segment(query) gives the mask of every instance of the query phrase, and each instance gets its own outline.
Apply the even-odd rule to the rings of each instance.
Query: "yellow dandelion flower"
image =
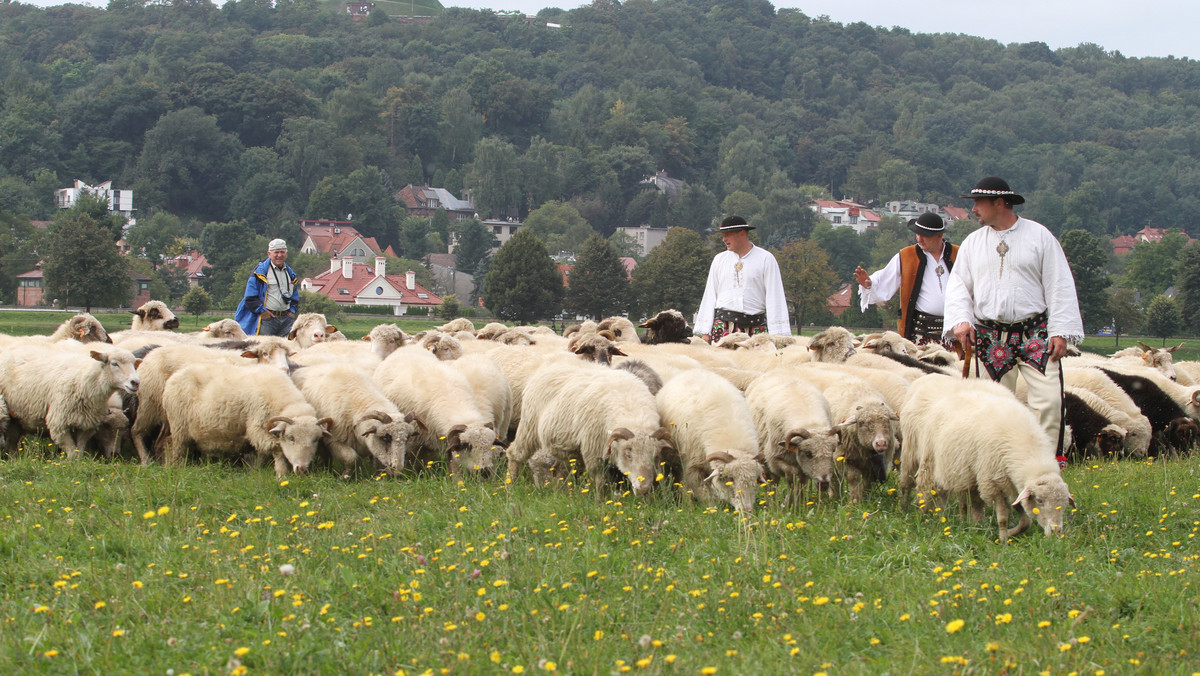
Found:
[[[664,661],[669,664],[673,664],[676,661],[677,657],[675,654],[669,654],[664,657]]]
[[[1046,628],[1050,626],[1051,626],[1051,622],[1046,620],[1045,620],[1038,622],[1038,628]]]
[[[1088,636],[1081,636],[1077,638],[1077,642],[1081,644],[1084,644],[1090,642],[1090,637]]]
[[[1050,594],[1054,594],[1056,591],[1056,587],[1052,586],[1050,586],[1045,589],[1045,593]]]
[[[121,637],[125,635],[125,631],[119,628],[114,630],[111,634],[114,637]]]
[[[638,668],[644,668],[650,665],[652,661],[653,657],[648,657],[637,660],[635,663]]]
[[[107,605],[105,601],[97,601],[94,605],[94,610],[99,610],[103,608]]]
[[[553,672],[557,670],[557,666],[555,662],[551,661],[548,661],[544,663],[543,667],[546,671]]]
[[[158,508],[156,513],[160,516],[168,514],[170,510],[169,506],[162,506]]]
[[[958,631],[965,625],[965,621],[961,619],[956,619],[946,624],[945,629],[947,633],[954,633]]]
[[[701,669],[701,674],[708,675],[715,674],[718,668],[709,666]]]
[[[900,616],[899,620],[903,622],[903,621],[907,621],[911,619],[911,618],[910,614],[905,613]]]
[[[156,514],[155,511],[151,510],[143,513],[143,518],[145,519],[149,519],[153,518]]]
[[[813,599],[813,605],[823,605],[829,603],[829,598],[824,596]]]
[[[1064,643],[1059,645],[1060,652],[1066,652],[1072,649],[1072,644],[1068,643]]]
[[[524,667],[521,665],[516,665],[511,668],[512,673],[516,674],[520,674],[524,672]]]
[[[877,637],[873,637],[869,640],[869,644],[873,646],[878,645],[882,642]]]
[[[46,657],[54,657],[58,655],[60,651],[56,650],[52,650],[54,649],[46,651],[42,654]]]
[[[143,588],[144,584],[139,580],[136,580],[131,583],[132,585],[135,589],[139,589]]]
[[[594,634],[594,640],[599,641],[604,638],[605,634],[603,630],[596,630]]]
[[[498,663],[501,661],[501,657],[498,651],[492,651],[489,656],[490,661],[494,663]]]
[[[485,613],[481,611],[475,614],[475,619],[478,621],[482,622],[486,617]]]
[[[1000,646],[998,642],[993,641],[987,643],[986,648],[987,652],[994,652],[998,651]]]

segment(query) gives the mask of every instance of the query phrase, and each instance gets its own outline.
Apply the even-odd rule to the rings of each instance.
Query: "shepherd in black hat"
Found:
[[[894,256],[885,267],[869,276],[861,265],[856,268],[854,275],[860,286],[860,305],[864,312],[871,303],[887,302],[899,290],[901,315],[898,321],[898,332],[905,338],[919,344],[942,342],[945,289],[959,248],[945,240],[946,227],[941,217],[932,211],[908,221],[908,228],[916,234],[917,244],[906,247]]]
[[[727,250],[715,256],[711,265],[704,293],[694,326],[704,340],[709,343],[735,331],[740,331],[751,335],[762,333],[790,335],[790,324],[780,271],[774,256],[751,242],[748,232],[755,228],[740,216],[731,216],[720,222],[719,231]]]
[[[1060,359],[1065,355],[1067,343],[1078,343],[1084,336],[1073,276],[1059,241],[1041,224],[1013,213],[1013,207],[1026,201],[999,177],[986,177],[963,197],[974,200],[972,211],[983,227],[970,234],[963,242],[947,289],[945,311],[946,328],[964,348],[974,347],[973,361],[978,376],[982,364],[988,376],[1015,392],[1019,373],[1028,386],[1028,404],[1036,411],[1044,430],[1062,454],[1062,379]]]

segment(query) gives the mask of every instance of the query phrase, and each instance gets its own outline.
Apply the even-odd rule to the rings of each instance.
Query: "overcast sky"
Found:
[[[906,3],[893,0],[777,0],[771,3],[777,8],[794,7],[813,17],[827,15],[834,21],[845,23],[863,21],[874,26],[901,26],[920,33],[959,33],[995,39],[1004,43],[1041,41],[1053,48],[1070,47],[1089,42],[1130,57],[1160,56],[1200,58],[1200,40],[1195,39],[1200,20],[1200,2],[1193,0],[989,0],[922,0]],[[444,6],[519,10],[531,15],[545,7],[569,9],[585,4],[591,0],[442,0]],[[62,0],[29,0],[36,6],[62,5]],[[83,0],[86,4],[105,6],[107,0]],[[219,6],[224,0],[214,0]]]

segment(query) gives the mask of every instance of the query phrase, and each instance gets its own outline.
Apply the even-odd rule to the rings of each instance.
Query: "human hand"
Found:
[[[854,272],[854,276],[859,285],[865,288],[871,288],[871,282],[867,272],[860,264]]]
[[[275,316],[273,312],[268,309],[264,309],[260,316],[266,319],[274,318]]]
[[[1066,355],[1066,339],[1060,336],[1055,336],[1050,338],[1049,344],[1050,350],[1050,361],[1057,361]]]
[[[964,348],[969,345],[973,345],[975,340],[975,333],[972,325],[968,322],[962,322],[955,326],[953,331],[955,338]]]

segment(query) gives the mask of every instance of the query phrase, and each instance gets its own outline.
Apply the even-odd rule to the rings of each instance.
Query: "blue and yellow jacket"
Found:
[[[271,264],[269,258],[260,262],[256,267],[247,282],[245,293],[235,312],[235,319],[248,335],[257,335],[268,285],[267,276]],[[290,312],[297,313],[299,297],[299,288],[296,282],[296,275],[290,266],[284,265],[293,291],[290,302]]]

